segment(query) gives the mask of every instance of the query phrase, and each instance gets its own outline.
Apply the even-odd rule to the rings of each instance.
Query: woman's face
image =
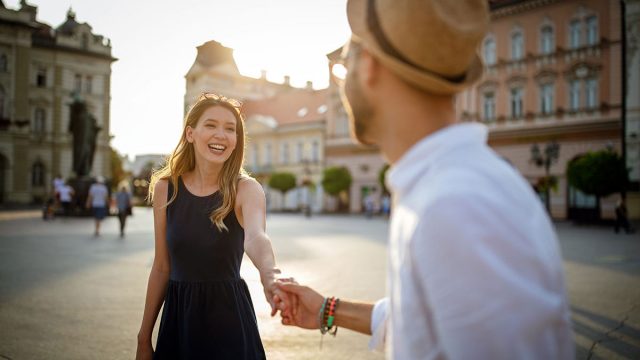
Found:
[[[230,110],[222,106],[213,106],[206,109],[198,120],[195,128],[188,126],[186,131],[187,140],[194,145],[197,161],[204,161],[222,165],[231,155],[236,146],[237,141],[236,128],[237,125],[235,116]]]

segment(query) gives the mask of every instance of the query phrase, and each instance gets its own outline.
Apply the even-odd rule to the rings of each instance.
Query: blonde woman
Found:
[[[180,141],[164,167],[152,175],[149,198],[153,203],[155,235],[155,256],[149,279],[143,318],[138,338],[137,359],[188,359],[205,358],[228,359],[264,359],[265,355],[258,330],[254,311],[248,288],[238,272],[245,252],[259,271],[267,300],[272,308],[272,317],[276,311],[274,303],[276,277],[279,273],[270,241],[265,232],[265,197],[261,185],[245,173],[242,167],[245,143],[244,123],[239,102],[213,94],[203,94],[188,112]],[[152,347],[151,336],[160,308],[164,305],[155,352]]]

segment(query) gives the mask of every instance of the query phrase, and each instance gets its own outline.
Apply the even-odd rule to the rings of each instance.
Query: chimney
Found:
[[[282,83],[286,86],[290,86],[290,77],[289,75],[285,75],[284,78],[284,83]]]
[[[304,87],[308,90],[313,90],[313,82],[311,81],[306,81],[306,87]]]

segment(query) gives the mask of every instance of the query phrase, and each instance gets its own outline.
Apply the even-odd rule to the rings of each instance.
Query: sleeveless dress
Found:
[[[166,209],[166,235],[171,269],[157,341],[154,359],[242,359],[249,360],[266,358],[258,330],[256,317],[248,288],[239,272],[244,251],[244,232],[233,211],[223,220],[229,231],[220,231],[209,219],[209,213],[223,202],[221,192],[202,197],[191,194],[180,179],[178,183],[179,190],[176,199]],[[173,185],[169,182],[168,199],[173,195]]]

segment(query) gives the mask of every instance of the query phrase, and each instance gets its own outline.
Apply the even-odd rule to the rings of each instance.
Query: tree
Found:
[[[385,164],[379,173],[378,180],[380,185],[383,190],[383,194],[385,193],[389,193],[389,191],[386,186],[385,180],[386,176],[386,174],[390,166],[389,164]]]
[[[284,201],[284,197],[287,192],[296,187],[296,178],[294,174],[287,172],[283,172],[277,173],[272,174],[268,182],[268,186],[281,192],[283,197],[283,203]]]
[[[593,195],[598,198],[597,205],[598,209],[597,213],[600,214],[600,203],[599,198],[618,192],[625,192],[628,182],[628,170],[621,156],[609,149],[595,152],[590,152],[569,162],[567,166],[567,176],[569,184],[575,188],[586,194]]]
[[[334,197],[339,195],[350,188],[352,180],[352,178],[348,169],[344,167],[330,167],[325,169],[323,174],[322,185],[325,192]]]
[[[111,173],[112,177],[111,182],[112,186],[117,186],[121,181],[125,179],[126,174],[122,166],[122,158],[118,152],[115,149],[111,148],[110,157],[110,161]]]

